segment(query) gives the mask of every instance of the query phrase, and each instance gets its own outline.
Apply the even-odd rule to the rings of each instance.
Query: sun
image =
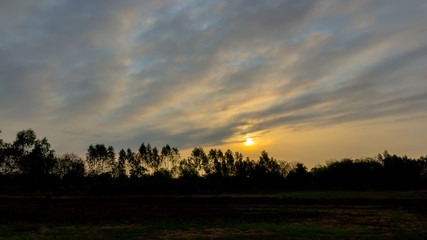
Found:
[[[244,144],[248,146],[253,145],[254,144],[254,140],[253,142],[252,138],[247,137],[246,140],[246,142]]]

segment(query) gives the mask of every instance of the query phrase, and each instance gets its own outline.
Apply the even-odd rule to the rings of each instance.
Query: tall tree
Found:
[[[287,176],[287,180],[294,183],[304,183],[308,181],[311,175],[310,174],[308,171],[306,166],[302,163],[297,163],[290,171]]]
[[[4,146],[3,139],[0,138],[0,173],[3,173],[3,164],[5,160],[4,153]],[[0,132],[1,134],[1,129]]]
[[[123,149],[121,149],[119,153],[118,162],[115,162],[113,168],[113,176],[117,178],[119,177],[123,177],[127,176],[126,166],[127,164],[127,155],[125,150]]]
[[[144,175],[147,170],[142,164],[142,159],[146,152],[145,146],[143,143],[140,148],[138,153],[134,153],[129,147],[127,150],[126,156],[130,167],[130,177],[135,179],[136,178],[140,178]]]
[[[0,138],[0,154],[3,148],[3,139]],[[0,135],[2,131],[0,129]]]
[[[11,154],[14,155],[13,159],[16,163],[15,165],[19,170],[20,173],[31,176],[36,177],[52,173],[52,171],[55,165],[56,161],[54,154],[54,150],[50,150],[51,146],[46,138],[41,139],[37,139],[35,132],[31,129],[27,129],[18,132],[15,140],[12,145]]]
[[[84,177],[85,173],[85,168],[84,163],[82,158],[77,155],[73,153],[66,153],[61,156],[57,157],[57,163],[55,167],[55,174],[59,176],[61,179],[68,178],[72,178],[72,179]]]
[[[280,172],[280,167],[276,160],[273,158],[268,156],[268,154],[266,151],[262,151],[260,156],[259,158],[258,167],[262,169],[265,173],[272,174],[279,174]]]
[[[151,152],[151,154],[150,154],[147,162],[148,164],[151,168],[154,173],[159,171],[159,169],[162,163],[162,159],[159,153],[159,151],[157,147],[154,147]]]
[[[89,170],[89,174],[98,175],[104,173],[111,173],[115,157],[114,149],[111,145],[107,148],[104,144],[96,144],[95,146],[91,145],[89,146],[88,151],[86,155],[86,160]]]
[[[3,174],[7,172],[7,161],[6,156],[7,148],[7,144],[6,144],[2,141],[4,140],[0,138],[0,174]],[[1,130],[0,132],[1,134]]]
[[[177,165],[180,159],[180,156],[178,148],[174,147],[172,147],[168,144],[163,147],[162,146],[161,155],[162,160],[161,161],[162,163],[161,168],[169,172],[170,172],[173,176],[177,169]]]
[[[248,157],[244,160],[243,161],[243,156],[239,156],[239,159],[238,157],[235,166],[236,164],[236,176],[241,179],[244,179],[252,177],[254,176],[252,176],[255,171],[255,169],[254,171],[256,165],[255,162]]]
[[[206,174],[209,175],[216,175],[220,173],[221,171],[220,163],[219,163],[216,149],[211,149],[208,154],[207,157],[208,161],[203,162],[203,168]]]
[[[222,176],[223,174],[222,168],[223,170],[222,164],[224,160],[224,156],[221,150],[219,149],[211,149],[208,154],[208,160],[210,160],[206,163],[204,165],[205,172],[209,175],[210,174]]]
[[[207,161],[207,157],[202,147],[197,147],[193,149],[193,150],[190,157],[181,161],[180,164],[180,169],[181,175],[186,177],[191,176],[199,176],[200,172],[202,168],[202,163]]]
[[[139,154],[139,158],[140,158],[142,164],[149,168],[153,171],[152,166],[152,161],[151,163],[152,157],[152,149],[150,144],[148,143],[146,147],[145,143],[142,143],[139,149],[138,150]]]
[[[225,152],[224,157],[223,163],[222,165],[223,171],[223,175],[225,176],[229,176],[234,174],[235,170],[235,164],[234,166],[235,160],[233,154],[233,152],[229,149]]]

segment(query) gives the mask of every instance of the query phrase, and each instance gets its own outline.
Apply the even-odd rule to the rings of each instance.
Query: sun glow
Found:
[[[246,140],[246,142],[244,144],[248,146],[253,145],[254,144],[254,140],[253,142],[252,138],[247,137]]]

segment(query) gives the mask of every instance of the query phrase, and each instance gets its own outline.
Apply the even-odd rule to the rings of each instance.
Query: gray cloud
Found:
[[[427,59],[426,45],[427,5],[419,1],[273,1],[143,1],[45,1],[40,2],[16,1],[0,3],[0,124],[2,130],[33,127],[58,141],[58,146],[63,146],[78,133],[84,133],[79,146],[101,141],[110,142],[119,146],[135,146],[143,141],[158,144],[168,143],[182,147],[202,145],[216,145],[230,142],[233,137],[260,131],[267,132],[279,128],[302,128],[352,122],[360,124],[367,121],[405,121],[411,117],[425,117],[427,84],[425,80]]]

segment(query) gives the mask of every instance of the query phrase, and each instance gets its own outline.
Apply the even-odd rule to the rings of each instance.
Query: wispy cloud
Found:
[[[331,125],[340,123],[389,120],[404,121],[411,117],[425,118],[427,107],[427,44],[427,29],[426,4],[417,0],[401,1],[217,1],[52,1],[47,0],[35,2],[13,1],[0,3],[0,124],[2,130],[32,127],[55,139],[61,147],[74,136],[71,132],[85,132],[79,146],[105,140],[120,146],[134,146],[143,141],[158,144],[170,143],[182,147],[224,144],[234,137],[253,132]]]

